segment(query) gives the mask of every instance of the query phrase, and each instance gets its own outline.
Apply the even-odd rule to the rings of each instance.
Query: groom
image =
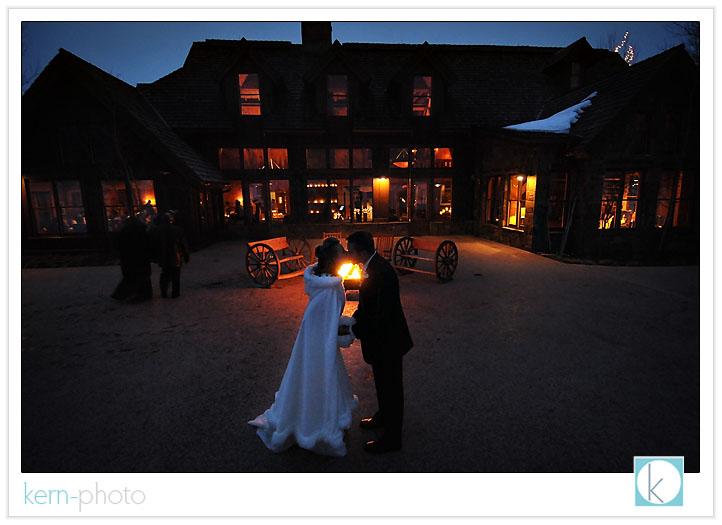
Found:
[[[373,237],[370,232],[360,231],[352,234],[347,238],[349,258],[352,262],[363,266],[363,278],[360,283],[358,308],[353,315],[357,322],[351,329],[355,337],[361,341],[363,359],[372,367],[379,409],[374,416],[361,421],[361,428],[384,428],[384,434],[380,439],[367,442],[364,449],[369,452],[381,453],[401,449],[402,439],[403,397],[402,368],[402,358],[413,345],[400,300],[398,279],[395,270],[387,260],[375,250]]]

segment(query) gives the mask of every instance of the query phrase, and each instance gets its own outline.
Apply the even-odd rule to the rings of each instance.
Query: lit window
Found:
[[[242,181],[238,180],[230,181],[230,187],[229,191],[224,191],[223,195],[224,203],[224,215],[226,219],[233,220],[238,220],[242,218],[244,214],[243,205],[243,196]]]
[[[28,182],[29,201],[32,215],[34,232],[39,235],[61,235],[83,233],[87,233],[85,214],[79,181],[49,181],[47,182]]]
[[[373,221],[374,208],[373,207],[373,188],[372,179],[366,179],[354,180],[351,190],[351,195],[353,210],[352,222],[369,222]]]
[[[415,220],[427,218],[427,208],[428,182],[416,181],[413,184],[413,217]]]
[[[431,148],[411,148],[411,168],[430,168],[432,165],[432,152]]]
[[[431,88],[432,76],[413,76],[413,100],[412,104],[413,114],[417,116],[427,117],[431,115]]]
[[[602,194],[599,229],[628,228],[635,228],[640,182],[640,173],[632,172],[624,175],[611,173],[605,176]]]
[[[450,220],[452,213],[452,178],[435,178],[433,181],[433,200],[431,214],[432,220]]]
[[[249,195],[250,199],[251,217],[252,222],[258,223],[266,221],[265,202],[265,183],[251,183],[249,186]]]
[[[327,85],[328,101],[328,113],[332,116],[348,116],[348,83],[346,75],[328,75]]]
[[[286,148],[268,148],[268,169],[288,169],[288,154]]]
[[[512,175],[509,180],[509,198],[507,204],[507,226],[520,229],[524,228],[526,207],[526,189],[527,177],[523,175]]]
[[[453,165],[452,150],[449,148],[434,148],[434,168],[451,168]]]
[[[306,165],[307,169],[324,169],[328,168],[328,164],[327,153],[325,149],[315,148],[306,149]]]
[[[353,148],[353,169],[371,169],[373,166],[372,152],[373,150],[369,148]]]
[[[330,158],[329,156],[330,164],[329,168],[342,169],[348,169],[350,166],[349,149],[345,148],[340,149],[336,148],[330,150]]]
[[[391,147],[389,151],[389,168],[408,168],[409,164],[409,153],[407,148],[395,148]]]
[[[675,185],[674,172],[663,172],[658,192],[655,227],[662,228],[671,217],[670,227],[686,227],[690,225],[690,204],[691,206],[689,177],[683,172],[679,172]]]
[[[243,148],[243,165],[244,169],[248,170],[253,169],[261,169],[265,168],[264,152],[263,148]]]
[[[240,103],[242,115],[261,115],[259,76],[256,74],[239,74]]]
[[[290,194],[289,187],[289,182],[286,178],[285,180],[269,180],[269,187],[271,211],[271,217],[273,222],[283,222],[286,217],[290,212],[290,205],[289,198]]]
[[[488,223],[499,225],[502,218],[503,187],[502,185],[502,177],[490,177],[488,182],[487,191],[487,198],[486,219]]]
[[[134,215],[139,216],[145,223],[150,223],[155,216],[157,212],[153,181],[151,180],[141,180],[139,181],[131,181],[131,203]]]
[[[409,213],[409,203],[411,195],[411,188],[409,178],[391,178],[389,185],[389,221],[408,221]]]
[[[239,148],[219,148],[219,166],[221,170],[241,170],[240,150]]]

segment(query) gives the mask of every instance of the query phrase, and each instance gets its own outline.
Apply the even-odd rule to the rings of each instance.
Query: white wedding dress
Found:
[[[304,274],[305,290],[309,298],[298,334],[284,375],[272,406],[248,424],[258,427],[257,433],[268,448],[275,452],[281,452],[296,444],[315,453],[332,456],[345,456],[346,450],[342,432],[351,426],[351,413],[358,407],[358,399],[352,392],[350,380],[339,348],[338,331],[339,320],[345,304],[345,294],[341,277],[313,275],[315,264],[306,268]]]

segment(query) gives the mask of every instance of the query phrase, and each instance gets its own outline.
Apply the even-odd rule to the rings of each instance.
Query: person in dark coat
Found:
[[[151,269],[151,255],[149,238],[145,223],[136,215],[125,220],[118,234],[118,244],[122,275],[122,279],[111,296],[118,300],[143,300],[152,298]]]
[[[353,263],[363,264],[363,275],[359,290],[359,305],[353,316],[357,323],[351,327],[352,334],[360,340],[364,361],[372,366],[379,409],[373,417],[361,420],[361,428],[384,428],[384,433],[380,439],[366,442],[365,451],[380,453],[401,449],[402,436],[403,402],[402,358],[412,348],[413,343],[403,311],[400,299],[398,278],[395,270],[384,257],[376,252],[373,237],[368,231],[353,232],[347,239],[349,257]]]
[[[180,294],[180,275],[183,262],[189,263],[189,252],[187,240],[181,227],[172,223],[172,213],[165,213],[157,217],[156,225],[151,231],[151,239],[153,247],[153,260],[161,267],[160,282],[161,297],[168,297],[168,285],[172,284],[171,297],[176,299]]]

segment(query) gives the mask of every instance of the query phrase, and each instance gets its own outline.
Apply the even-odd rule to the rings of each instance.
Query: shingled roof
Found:
[[[609,124],[613,122],[621,112],[629,108],[639,97],[644,95],[653,83],[660,80],[658,75],[665,74],[672,63],[684,63],[693,71],[693,64],[682,44],[625,69],[621,72],[568,93],[545,104],[539,118],[546,118],[564,109],[576,105],[595,90],[597,94],[589,107],[585,108],[578,121],[571,126],[570,135],[577,139],[576,148],[582,149],[591,144]]]
[[[364,120],[355,122],[354,127],[373,129],[397,129],[400,124],[399,112],[389,111],[389,105],[394,103],[390,93],[400,71],[422,53],[447,77],[446,86],[445,109],[439,120],[441,129],[454,129],[476,127],[491,129],[536,118],[544,103],[558,94],[558,88],[545,68],[560,58],[559,53],[566,48],[547,47],[472,45],[335,43],[329,50],[338,59],[355,66],[358,76],[366,80],[365,92],[368,99],[364,107]],[[283,100],[278,110],[264,115],[264,129],[320,129],[324,127],[323,116],[310,112],[304,78],[330,57],[304,53],[301,44],[279,41],[208,40],[193,43],[183,67],[150,84],[139,84],[138,89],[157,108],[172,128],[180,130],[200,129],[233,130],[233,112],[227,110],[218,75],[241,51],[262,56],[268,68],[279,74],[283,85]],[[593,50],[595,57],[600,59],[612,57],[614,53],[602,50]]]
[[[61,48],[58,53],[47,66],[46,71],[57,67],[64,72],[64,77],[80,82],[100,102],[112,110],[121,109],[136,125],[132,128],[172,166],[185,176],[200,182],[226,183],[227,179],[219,170],[207,162],[172,130],[163,118],[156,110],[135,88],[95,66],[83,60],[67,50]],[[23,98],[33,93],[32,86]]]

